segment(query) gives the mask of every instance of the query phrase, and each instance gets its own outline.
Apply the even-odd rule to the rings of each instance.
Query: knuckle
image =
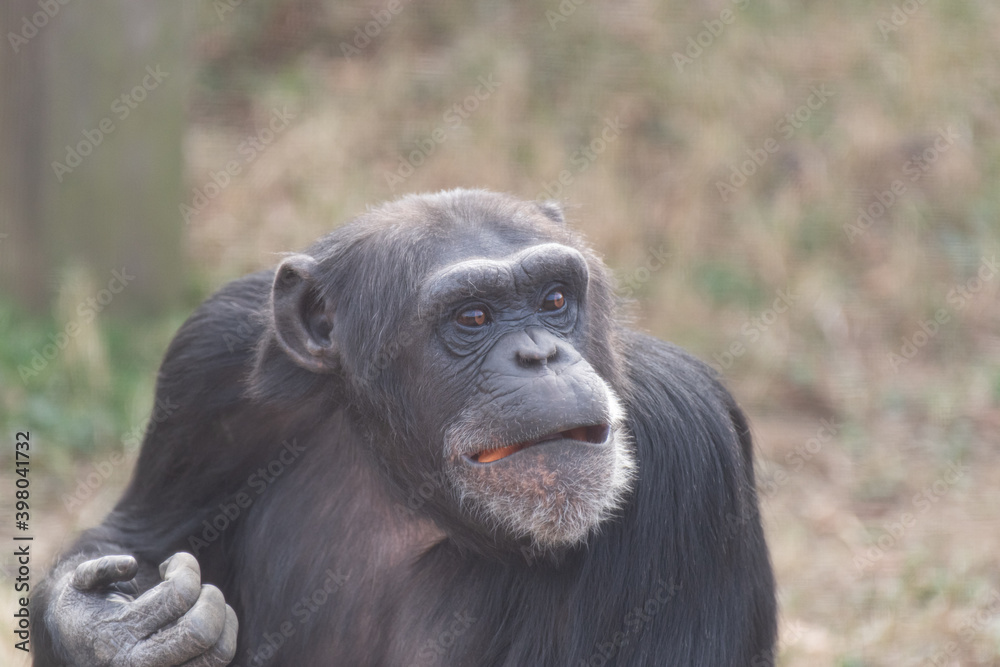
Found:
[[[189,608],[197,602],[201,594],[201,584],[199,579],[193,575],[181,576],[173,577],[160,584],[168,586],[179,602],[185,609]]]
[[[174,577],[183,574],[183,570],[191,570],[200,580],[200,566],[196,558],[187,552],[177,552],[164,561],[159,567],[161,578],[165,579],[169,577]]]
[[[196,558],[188,552],[176,552],[171,558],[177,565],[199,571],[200,567]]]

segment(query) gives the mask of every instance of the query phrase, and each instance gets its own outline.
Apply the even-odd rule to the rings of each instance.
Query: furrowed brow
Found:
[[[586,261],[581,253],[574,249],[560,244],[550,243],[530,247],[500,259],[476,258],[450,265],[429,276],[419,290],[418,315],[422,319],[439,315],[441,310],[462,299],[495,297],[513,293],[523,284],[536,285],[544,281],[564,281],[578,288],[581,292],[586,290],[589,276]]]
[[[526,249],[517,255],[515,261],[519,270],[517,274],[519,280],[536,283],[553,280],[566,282],[584,291],[588,285],[589,275],[585,259],[581,253],[574,249],[560,244],[550,243]]]
[[[429,277],[424,283],[419,292],[418,313],[421,319],[432,317],[439,311],[462,299],[473,298],[486,298],[492,295],[508,293],[516,288],[511,269],[512,265],[509,260],[474,259],[451,265]]]

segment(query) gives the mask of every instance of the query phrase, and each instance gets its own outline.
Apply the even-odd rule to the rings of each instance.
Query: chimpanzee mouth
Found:
[[[505,458],[525,449],[547,442],[562,440],[574,440],[580,442],[592,444],[602,444],[608,440],[610,433],[610,426],[606,424],[596,424],[587,426],[581,426],[558,432],[549,434],[537,439],[517,443],[497,448],[482,450],[469,456],[472,461],[479,463],[491,463]]]

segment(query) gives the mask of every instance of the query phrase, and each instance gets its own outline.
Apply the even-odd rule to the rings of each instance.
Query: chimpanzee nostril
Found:
[[[558,356],[558,348],[554,339],[547,335],[534,335],[529,331],[525,331],[518,342],[515,352],[517,362],[524,367],[544,366]]]
[[[552,348],[544,351],[539,348],[532,350],[520,349],[517,353],[517,360],[519,364],[528,367],[538,365],[543,366],[555,358],[558,352],[554,345]]]

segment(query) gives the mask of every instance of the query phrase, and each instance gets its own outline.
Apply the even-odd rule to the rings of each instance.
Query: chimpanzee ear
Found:
[[[336,346],[332,338],[333,316],[332,308],[326,303],[317,287],[317,261],[308,255],[296,254],[286,258],[277,268],[272,289],[272,301],[275,335],[280,346],[297,365],[317,373],[332,372],[336,369],[338,358]]]
[[[560,203],[554,200],[544,200],[546,201],[536,202],[536,206],[540,209],[542,213],[555,222],[562,224],[565,224],[565,219],[563,209]]]

